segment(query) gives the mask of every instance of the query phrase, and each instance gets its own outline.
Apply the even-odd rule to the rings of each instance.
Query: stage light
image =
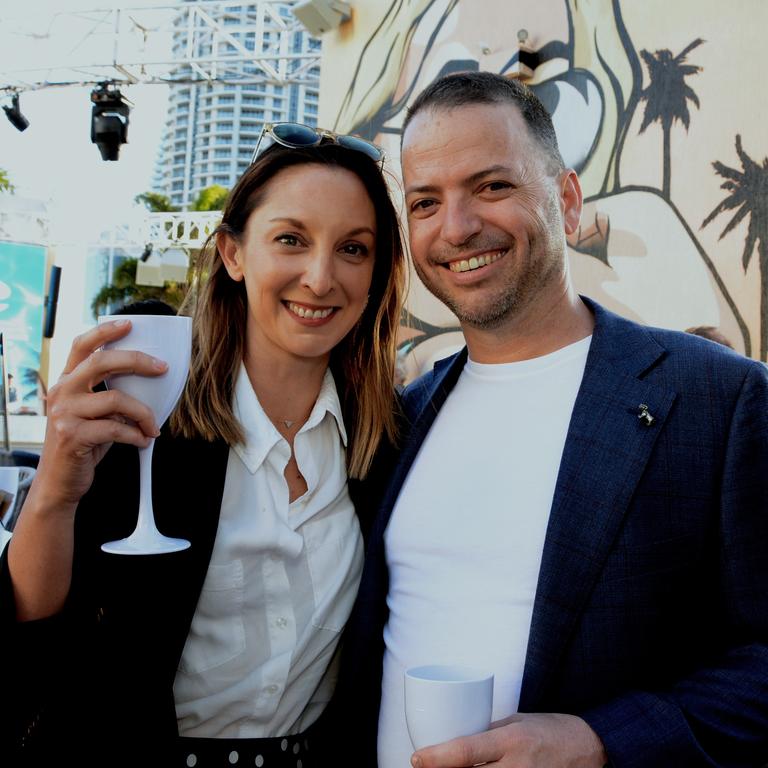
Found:
[[[12,98],[12,102],[11,106],[3,106],[3,110],[4,110],[8,119],[17,130],[24,131],[29,125],[29,120],[21,113],[19,105],[19,94],[14,94]]]
[[[109,82],[104,82],[97,85],[91,92],[91,101],[93,102],[91,128],[91,139],[98,147],[104,161],[117,161],[119,154],[120,146],[127,142],[127,132],[129,120],[130,104],[122,95],[117,85]]]

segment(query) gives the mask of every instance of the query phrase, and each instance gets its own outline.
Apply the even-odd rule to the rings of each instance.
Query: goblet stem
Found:
[[[153,437],[147,447],[139,449],[140,475],[140,501],[136,528],[133,535],[140,539],[153,539],[160,535],[155,523],[152,500],[152,460],[155,441]]]
[[[190,542],[184,539],[166,537],[159,532],[155,523],[152,501],[152,458],[155,442],[153,438],[147,447],[139,450],[140,470],[140,500],[137,523],[135,530],[128,538],[103,544],[101,549],[107,552],[117,554],[157,554],[175,552],[183,550],[190,546]]]

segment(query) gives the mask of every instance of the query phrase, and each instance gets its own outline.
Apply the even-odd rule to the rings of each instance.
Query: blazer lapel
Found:
[[[110,613],[120,623],[119,636],[127,649],[132,642],[144,642],[151,635],[154,649],[146,668],[156,675],[173,676],[184,645],[207,570],[216,534],[226,471],[229,447],[222,441],[171,439],[165,432],[156,444],[153,459],[153,504],[157,526],[163,534],[188,538],[192,546],[184,551],[165,555],[119,556],[98,552],[110,593],[103,601],[111,606]],[[128,535],[136,524],[137,494],[127,494],[131,498],[129,512],[120,516],[121,531],[115,530],[102,540]],[[130,470],[130,487],[138,487],[138,464],[134,455]]]
[[[519,711],[536,711],[550,675],[556,670],[558,660],[603,565],[635,489],[676,394],[642,376],[665,352],[644,329],[616,316],[587,300],[597,319],[584,377],[576,400],[563,453],[547,531],[535,601],[520,700]],[[654,421],[641,417],[643,404]]]

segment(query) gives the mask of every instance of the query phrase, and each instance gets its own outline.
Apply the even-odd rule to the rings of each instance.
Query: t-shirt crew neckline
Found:
[[[475,361],[468,357],[465,367],[466,372],[473,375],[486,378],[503,378],[511,376],[517,377],[538,374],[547,369],[558,367],[586,354],[591,344],[592,334],[584,338],[550,353],[529,359],[505,363],[482,363]]]

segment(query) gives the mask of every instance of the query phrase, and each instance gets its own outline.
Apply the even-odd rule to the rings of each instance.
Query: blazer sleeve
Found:
[[[61,714],[73,709],[74,691],[83,690],[86,682],[81,676],[82,660],[93,655],[95,636],[100,617],[93,588],[89,558],[82,556],[84,540],[88,542],[97,535],[90,522],[98,517],[109,497],[103,490],[113,488],[118,475],[110,468],[112,449],[97,468],[94,483],[78,505],[75,523],[75,548],[72,583],[65,605],[60,613],[38,620],[19,622],[16,617],[16,605],[8,561],[8,545],[0,558],[0,632],[4,661],[0,689],[0,757],[30,760],[53,735],[62,724]]]
[[[719,615],[727,640],[717,658],[663,690],[631,690],[615,699],[580,714],[603,741],[614,768],[636,768],[652,766],[764,766],[768,760],[768,370],[758,364],[751,366],[743,382],[729,428],[721,481],[719,526],[718,593],[711,596],[711,610]]]

